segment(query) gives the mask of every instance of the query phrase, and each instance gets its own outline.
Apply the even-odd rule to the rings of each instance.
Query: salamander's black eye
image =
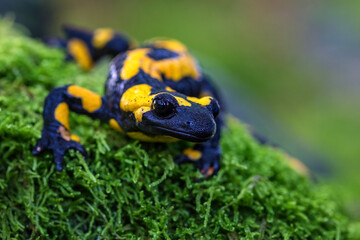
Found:
[[[169,94],[160,94],[156,96],[155,96],[152,103],[152,108],[158,116],[163,117],[167,117],[171,116],[175,113],[176,109],[176,103],[174,97]]]

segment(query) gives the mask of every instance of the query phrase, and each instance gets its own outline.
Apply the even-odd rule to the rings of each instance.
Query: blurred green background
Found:
[[[140,42],[153,37],[167,37],[177,39],[185,43],[199,60],[205,71],[213,76],[214,80],[226,97],[228,110],[251,125],[260,133],[306,163],[319,176],[320,181],[330,182],[345,202],[349,213],[355,219],[360,219],[360,76],[360,1],[281,1],[275,0],[241,1],[231,0],[167,1],[163,0],[147,1],[104,1],[86,0],[39,1],[1,0],[0,11],[4,13],[12,12],[16,20],[27,26],[34,37],[61,36],[61,24],[66,23],[86,28],[110,27],[127,34]],[[98,82],[102,85],[106,76]]]

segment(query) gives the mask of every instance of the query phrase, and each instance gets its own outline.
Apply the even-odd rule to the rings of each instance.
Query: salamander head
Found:
[[[137,123],[138,128],[144,133],[152,135],[164,135],[174,137],[183,140],[195,142],[203,142],[209,140],[214,134],[216,130],[215,117],[219,114],[220,108],[218,102],[214,99],[210,97],[198,98],[189,97],[175,92],[163,92],[155,95],[152,99],[150,110],[143,113],[141,121]]]

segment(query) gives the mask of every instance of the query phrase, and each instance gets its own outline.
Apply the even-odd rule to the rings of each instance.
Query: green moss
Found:
[[[190,238],[209,239],[345,239],[348,235],[348,221],[337,201],[332,200],[328,188],[317,186],[288,167],[283,153],[279,150],[259,145],[251,138],[242,124],[233,119],[229,119],[227,128],[224,132],[221,144],[223,149],[222,167],[217,177],[197,183],[194,179],[199,176],[193,165],[175,165],[172,160],[188,143],[167,144],[144,144],[118,135],[108,127],[84,117],[71,116],[71,122],[75,133],[82,137],[82,142],[91,156],[86,160],[78,153],[71,150],[66,158],[66,166],[64,172],[56,172],[49,153],[37,157],[31,156],[31,150],[40,135],[42,124],[42,103],[50,88],[68,83],[75,83],[101,93],[105,79],[108,61],[103,62],[90,73],[83,73],[73,63],[63,63],[63,54],[56,50],[51,50],[42,44],[18,33],[5,20],[0,25],[0,211],[0,239],[14,238],[19,239],[38,238],[68,239],[77,238],[91,239],[100,238],[104,239],[119,238],[186,239]],[[359,231],[358,225],[352,224],[353,234]]]

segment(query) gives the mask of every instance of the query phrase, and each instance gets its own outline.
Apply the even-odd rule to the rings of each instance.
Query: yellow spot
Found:
[[[59,106],[56,107],[54,115],[56,120],[62,124],[67,130],[70,130],[69,121],[69,109],[68,105],[64,102],[61,103],[57,105]]]
[[[125,111],[128,112],[133,112],[138,123],[142,121],[142,115],[146,112],[150,111],[153,98],[153,97],[157,95],[150,95],[151,93],[151,86],[146,84],[140,84],[132,87],[127,90],[122,96],[120,102],[120,108]]]
[[[110,125],[110,127],[119,132],[121,133],[125,132],[123,130],[115,119],[110,119],[109,123]]]
[[[134,115],[137,122],[142,122],[142,115],[147,112],[151,110],[150,107],[142,107],[138,109],[134,112]]]
[[[125,111],[128,112],[134,112],[138,109],[142,107],[147,107],[151,108],[152,100],[155,95],[150,96],[151,92],[151,86],[147,84],[140,84],[132,87],[128,89],[127,90],[122,96],[120,102],[120,108]]]
[[[180,53],[183,52],[187,52],[187,48],[180,42],[176,40],[155,40],[154,42],[150,42],[150,44],[158,48],[163,48],[176,52]]]
[[[198,79],[200,76],[200,71],[198,65],[196,61],[190,54],[186,53],[180,53],[178,57],[174,58],[165,59],[156,61],[152,59],[152,67],[157,71],[165,76],[165,78],[175,81],[179,81],[185,77],[190,77],[194,79]]]
[[[85,42],[79,39],[74,38],[76,39],[71,39],[68,43],[68,51],[74,58],[79,65],[79,66],[85,70],[90,70],[93,65],[93,62],[88,48]]]
[[[94,33],[93,40],[92,38],[92,43],[95,48],[101,48],[105,46],[114,36],[114,32],[110,29],[106,28],[101,28],[103,29],[97,29]]]
[[[173,92],[177,92],[168,86],[165,88],[167,91]]]
[[[186,52],[186,48],[182,49],[179,53],[179,57],[160,60],[154,60],[146,55],[153,49],[143,48],[128,51],[126,59],[120,73],[120,77],[124,80],[127,80],[135,76],[141,68],[144,72],[152,77],[161,81],[163,75],[168,79],[175,81],[179,81],[185,77],[191,77],[197,80],[200,76],[200,70],[196,61],[190,54]]]
[[[127,57],[122,68],[120,73],[120,77],[124,80],[127,80],[131,78],[136,75],[139,71],[141,60],[149,51],[149,49],[137,49],[129,51],[128,52]]]
[[[194,97],[187,97],[187,100],[197,103],[201,105],[206,106],[210,104],[212,99],[214,98],[210,97],[207,96],[207,97],[198,98]]]
[[[101,98],[99,95],[92,92],[91,91],[84,88],[73,85],[68,87],[68,93],[75,97],[80,98],[81,98],[83,107],[85,110],[91,113],[97,110],[101,107],[102,103]]]
[[[153,78],[157,79],[161,81],[162,79],[162,77],[159,70],[156,65],[157,62],[146,55],[144,55],[140,61],[140,65],[144,72],[148,74]]]
[[[184,150],[183,153],[185,155],[190,159],[193,161],[197,161],[198,160],[202,157],[202,153],[200,151],[189,148],[188,148]]]
[[[150,136],[143,134],[145,133],[139,132],[128,132],[127,135],[132,138],[137,139],[141,141],[150,142],[175,142],[179,140],[179,139],[169,136],[162,135]]]
[[[286,160],[287,160],[290,167],[294,170],[300,174],[304,176],[308,176],[309,174],[309,169],[299,160],[295,158],[290,156],[287,154],[285,154]]]
[[[184,99],[180,97],[174,96],[180,106],[191,106],[191,103]]]
[[[70,139],[72,140],[80,143],[81,141],[80,137],[76,136],[78,135],[71,134]]]
[[[161,73],[168,79],[172,80],[177,81],[185,77],[191,77],[197,80],[200,76],[200,72],[199,67],[196,61],[190,53],[189,55],[187,48],[183,44],[178,41],[174,40],[155,40],[149,43],[157,48],[163,48],[175,52],[179,54],[179,56],[175,58],[162,59],[157,61],[153,60],[153,68],[154,68]]]

